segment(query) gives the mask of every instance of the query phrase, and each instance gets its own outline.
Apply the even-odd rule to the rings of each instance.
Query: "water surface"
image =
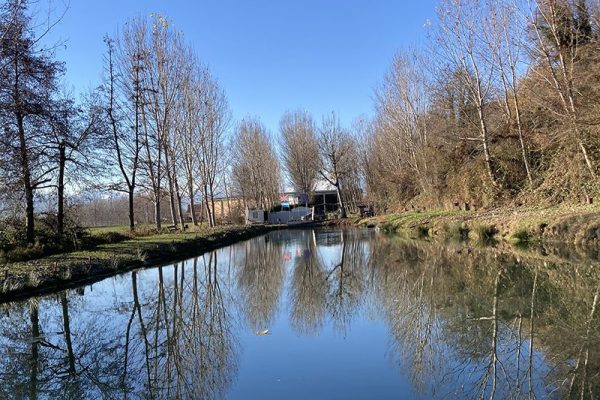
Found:
[[[73,290],[0,306],[0,399],[86,398],[129,399],[223,398],[240,399],[292,399],[537,398],[600,398],[599,274],[596,261],[583,254],[566,261],[562,251],[545,251],[544,255],[501,248],[480,249],[461,244],[444,245],[383,236],[371,230],[282,230],[178,263],[136,271]]]

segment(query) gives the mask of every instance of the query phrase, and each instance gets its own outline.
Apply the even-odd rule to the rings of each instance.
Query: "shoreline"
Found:
[[[199,256],[208,252],[259,236],[281,228],[270,225],[251,225],[247,226],[239,226],[205,234],[197,234],[193,237],[189,234],[169,235],[167,240],[159,234],[124,241],[113,245],[101,246],[94,250],[59,254],[35,260],[0,265],[0,304],[27,299],[42,294],[50,294],[63,290],[97,282],[101,280],[137,269]]]
[[[289,228],[276,225],[250,225],[229,227],[201,233],[180,233],[143,236],[112,244],[101,245],[94,249],[84,251],[58,254],[35,260],[0,265],[0,304],[29,298],[42,294],[48,294],[92,283],[133,270],[181,260],[193,257],[277,230]],[[533,246],[541,244],[553,244],[600,249],[600,207],[590,207],[555,209],[502,209],[486,211],[414,211],[382,215],[364,219],[353,217],[342,220],[330,220],[319,223],[314,227],[361,227],[374,228],[386,233],[409,239],[429,239],[480,244],[485,246],[496,243],[506,243],[512,246]]]
[[[443,210],[425,211],[414,211],[382,215],[354,221],[355,225],[379,229],[387,233],[403,235],[410,238],[434,238],[483,241],[503,241],[514,245],[540,243],[557,243],[569,245],[595,247],[600,247],[600,208],[596,206],[567,208],[532,208],[500,209],[484,211],[447,211]]]

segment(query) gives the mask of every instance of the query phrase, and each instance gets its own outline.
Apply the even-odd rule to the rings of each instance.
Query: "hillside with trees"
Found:
[[[598,117],[600,88],[599,2],[553,0],[539,1],[443,1],[438,7],[438,23],[431,27],[429,42],[422,48],[398,53],[377,92],[376,104],[377,115],[365,139],[368,146],[364,159],[364,170],[368,194],[384,210],[398,204],[421,203],[433,208],[447,208],[458,202],[470,202],[480,208],[525,204],[538,205],[592,202],[598,191],[600,130]]]

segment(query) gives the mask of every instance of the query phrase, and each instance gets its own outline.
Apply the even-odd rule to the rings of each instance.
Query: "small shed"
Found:
[[[265,210],[259,209],[252,210],[248,209],[246,211],[246,224],[262,224],[266,222],[268,217],[267,216],[268,213]]]

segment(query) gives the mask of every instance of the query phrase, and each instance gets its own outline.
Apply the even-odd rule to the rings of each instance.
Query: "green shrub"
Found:
[[[26,261],[61,252],[80,249],[86,232],[76,223],[72,220],[66,218],[64,222],[64,234],[61,238],[57,234],[57,219],[55,215],[44,215],[36,218],[35,225],[35,245],[28,244],[26,240],[26,228],[24,223],[21,219],[13,218],[8,218],[0,221],[3,227],[0,233],[0,261],[5,262]]]
[[[526,243],[530,241],[531,240],[531,236],[529,232],[524,229],[522,229],[517,231],[511,236],[519,243]]]

